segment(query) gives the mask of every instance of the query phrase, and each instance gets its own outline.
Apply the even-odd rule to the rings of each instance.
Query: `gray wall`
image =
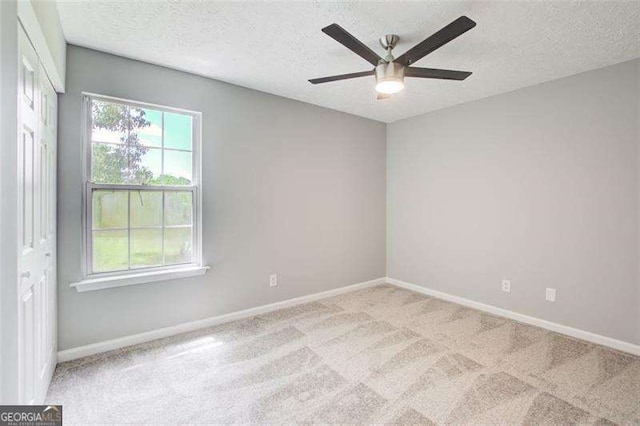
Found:
[[[257,306],[378,278],[385,276],[386,153],[385,124],[191,75],[70,45],[67,52],[67,93],[60,98],[59,143],[58,253],[59,263],[59,346],[61,350]],[[203,243],[204,261],[213,268],[203,277],[78,293],[69,287],[69,283],[81,279],[81,90],[203,112]],[[279,287],[269,288],[268,275],[279,273]]]
[[[639,211],[639,77],[640,61],[636,60],[393,123],[387,129],[388,167],[388,276],[398,279],[629,342],[640,343]],[[545,302],[545,287],[557,288],[557,303]],[[501,292],[501,278],[512,279],[511,294]]]

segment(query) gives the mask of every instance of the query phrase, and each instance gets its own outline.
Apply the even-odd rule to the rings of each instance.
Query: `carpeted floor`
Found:
[[[46,402],[63,404],[65,424],[114,423],[386,423],[409,424],[640,424],[640,358],[389,285],[381,285],[247,319],[62,364],[57,369]]]

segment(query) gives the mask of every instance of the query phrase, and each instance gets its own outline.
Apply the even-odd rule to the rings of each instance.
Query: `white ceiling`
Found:
[[[333,3],[315,2],[241,3],[233,2],[127,1],[83,2],[58,0],[58,8],[66,39],[70,43],[174,68],[262,91],[386,122],[390,122],[449,106],[640,57],[640,2],[401,2],[349,2]],[[461,15],[466,15],[478,23],[476,27],[418,62],[415,66],[473,71],[473,75],[463,82],[407,78],[406,90],[388,100],[375,101],[373,76],[313,86],[307,80],[312,78],[371,69],[368,63],[320,31],[322,27],[335,22],[382,55],[377,39],[386,33],[397,33],[401,39],[395,52],[397,56]]]

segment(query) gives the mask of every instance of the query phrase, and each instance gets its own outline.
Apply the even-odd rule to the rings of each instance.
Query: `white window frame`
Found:
[[[70,284],[79,292],[179,278],[202,275],[209,269],[202,262],[202,195],[201,172],[202,167],[201,148],[201,128],[202,114],[198,112],[91,93],[82,92],[82,135],[83,169],[82,210],[82,281]],[[167,186],[131,184],[98,184],[91,181],[91,173],[92,131],[91,127],[92,119],[91,100],[96,100],[117,103],[136,108],[145,108],[165,112],[184,114],[192,117],[192,163],[193,177],[191,186]],[[192,261],[188,263],[138,268],[105,272],[92,272],[93,255],[92,250],[92,192],[98,189],[114,189],[134,191],[190,191],[192,195],[192,226],[193,244]],[[165,153],[163,147],[162,152],[163,158]]]

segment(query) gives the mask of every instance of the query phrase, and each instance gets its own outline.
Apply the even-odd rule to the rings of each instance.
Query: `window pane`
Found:
[[[192,116],[166,112],[164,116],[165,148],[171,148],[192,151]]]
[[[192,234],[191,227],[185,227],[183,228],[169,228],[165,229],[165,264],[187,263],[192,261]]]
[[[122,145],[111,145],[94,143],[92,146],[92,181],[96,183],[125,183],[127,175],[127,153],[126,146]]]
[[[131,227],[162,226],[162,192],[158,191],[131,191],[131,201]]]
[[[103,272],[128,269],[128,235],[126,230],[121,231],[93,231],[93,268],[94,272]]]
[[[137,267],[153,266],[162,264],[162,229],[131,229],[131,268]]]
[[[141,144],[148,147],[155,147],[160,148],[162,145],[162,113],[163,112],[149,109],[134,109],[134,111],[140,114],[140,124],[141,124],[135,132]]]
[[[190,185],[192,180],[192,152],[173,151],[167,150],[164,153],[164,183],[167,185]]]
[[[92,208],[93,224],[93,229],[123,228],[127,228],[128,224],[128,191],[97,190],[93,192]]]
[[[122,104],[117,101],[91,99],[91,138],[88,145],[91,150],[91,181],[97,184],[112,184],[115,189],[96,188],[91,195],[92,221],[90,230],[92,237],[92,272],[108,272],[155,266],[193,262],[193,210],[195,201],[190,190],[152,191],[153,185],[191,186],[193,182],[193,132],[194,118],[188,114],[161,111],[156,109]],[[121,188],[115,185],[139,185],[140,191]]]
[[[123,144],[127,142],[127,123],[129,119],[128,107],[123,105],[109,102],[92,100],[92,141],[97,142],[106,142]]]
[[[165,192],[165,226],[182,225],[191,225],[192,221],[192,192]]]
[[[161,172],[162,150],[153,148],[148,148],[139,144],[135,146],[131,145],[128,147],[129,159],[129,170],[130,182],[136,184],[159,184],[159,179]]]

